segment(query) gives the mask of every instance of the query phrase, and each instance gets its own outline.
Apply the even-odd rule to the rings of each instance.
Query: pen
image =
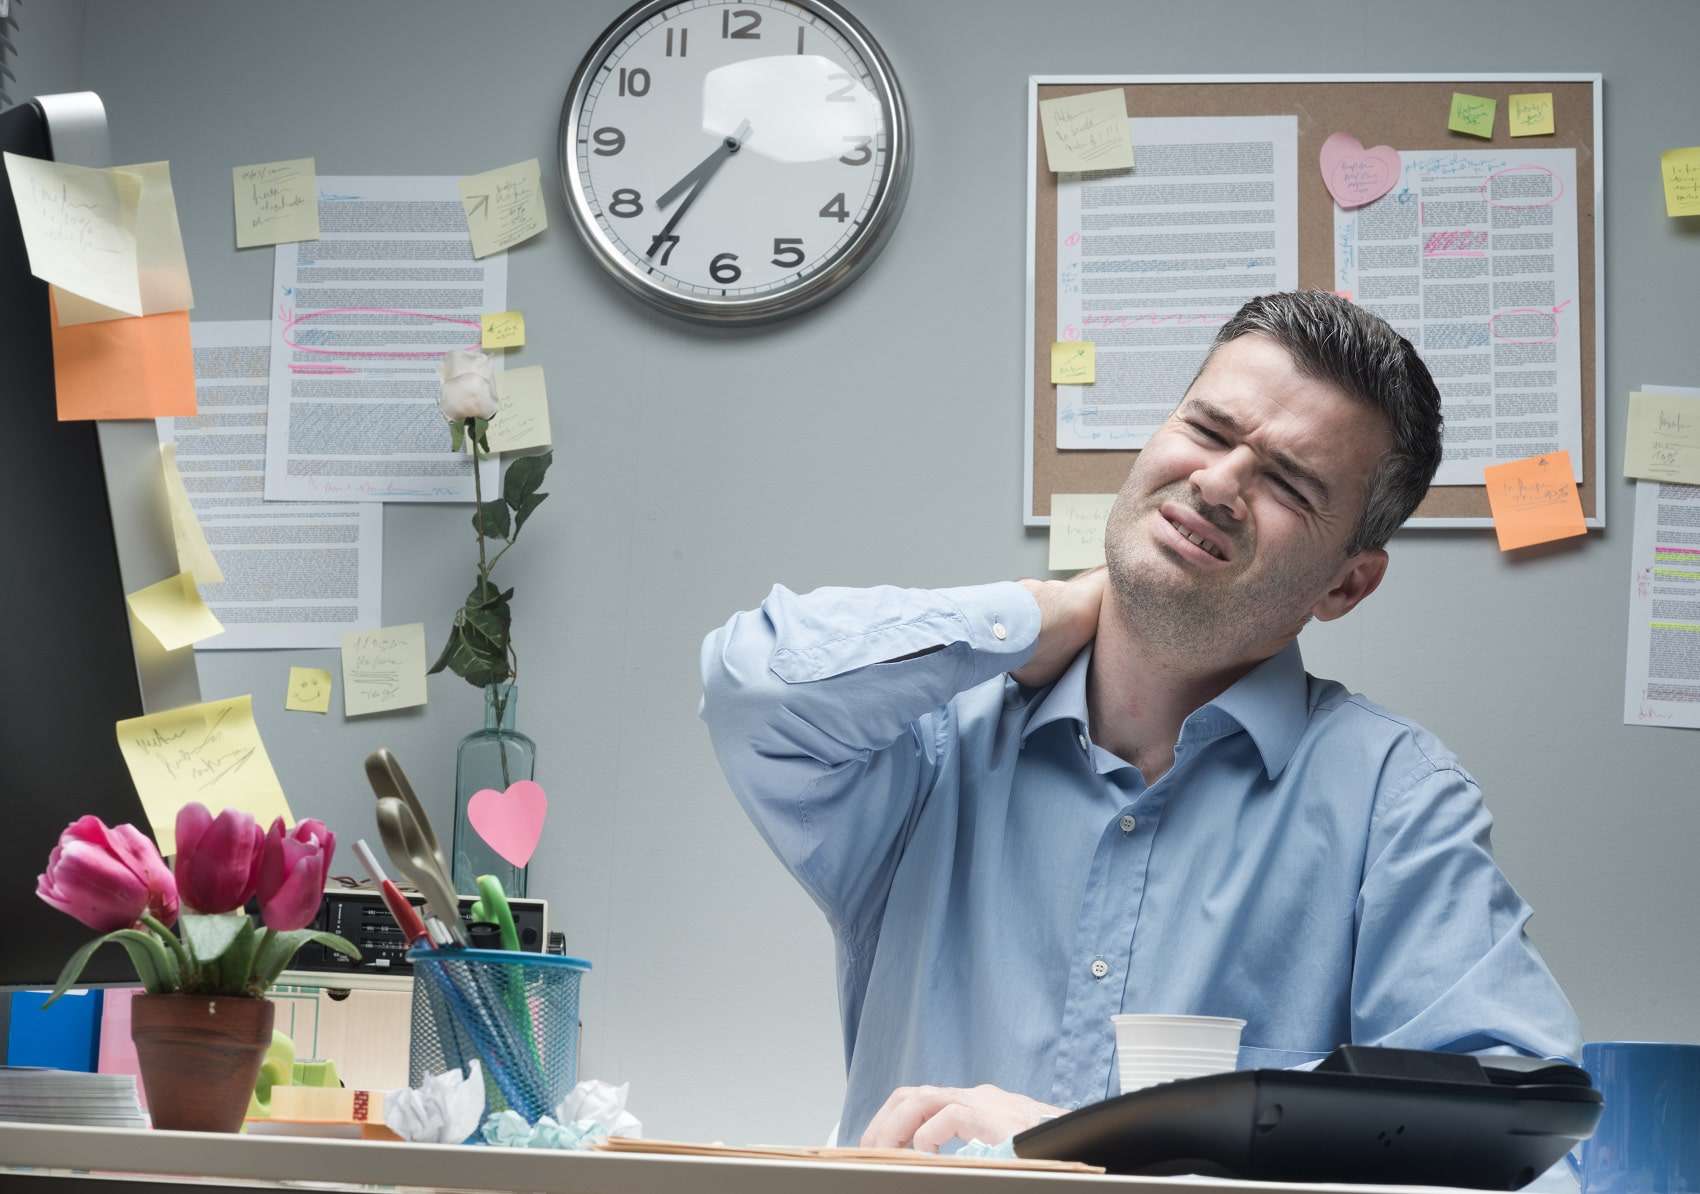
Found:
[[[378,885],[384,902],[410,946],[430,936],[417,911],[391,880],[386,877],[369,847],[363,839],[355,842],[355,850],[372,879]]]

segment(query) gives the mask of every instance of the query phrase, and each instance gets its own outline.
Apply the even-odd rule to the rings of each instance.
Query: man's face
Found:
[[[1286,351],[1265,335],[1248,334],[1220,346],[1177,409],[1141,451],[1112,509],[1105,538],[1108,569],[1122,612],[1137,635],[1171,650],[1189,651],[1224,666],[1270,654],[1298,631],[1309,616],[1338,617],[1374,588],[1385,566],[1385,553],[1373,549],[1348,558],[1343,549],[1361,514],[1371,473],[1392,442],[1382,414],[1329,384],[1300,375]]]

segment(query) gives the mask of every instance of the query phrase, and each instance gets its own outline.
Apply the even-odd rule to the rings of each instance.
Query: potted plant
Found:
[[[301,947],[313,940],[357,961],[360,952],[341,936],[308,928],[317,915],[334,850],[335,837],[319,820],[307,819],[286,831],[281,816],[264,832],[247,812],[227,808],[215,817],[203,805],[191,802],[177,814],[175,867],[168,869],[154,843],[132,824],[108,827],[97,817],[84,815],[65,828],[38,880],[37,897],[102,934],[76,951],[63,968],[48,1004],[74,985],[94,951],[109,942],[125,949],[146,992],[132,1003],[132,1034],[154,1125],[159,1128],[232,1132],[239,1129],[272,1033],[274,1007],[264,996]],[[243,908],[257,896],[260,927]]]

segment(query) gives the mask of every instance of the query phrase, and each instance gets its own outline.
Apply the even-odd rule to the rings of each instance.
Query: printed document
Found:
[[[1095,383],[1057,386],[1057,447],[1067,449],[1128,449],[1142,447],[1183,396],[1220,326],[1251,296],[1298,286],[1297,116],[1131,118],[1135,171],[1062,174],[1057,175],[1057,323],[1054,340],[1094,342]]]
[[[271,326],[266,320],[201,322],[191,324],[199,415],[156,420],[162,442],[174,445],[179,474],[224,580],[200,586],[201,594],[226,632],[197,644],[197,650],[338,647],[347,631],[381,623],[382,506],[376,502],[348,503],[266,502],[263,497]]]
[[[265,495],[269,500],[470,502],[475,498],[470,456],[452,451],[450,428],[438,410],[440,357],[450,349],[480,350],[482,312],[506,310],[507,258],[501,254],[475,261],[455,177],[318,177],[320,239],[281,245],[276,250],[271,337],[269,416],[267,421]],[[499,464],[490,459],[482,473],[485,500],[499,498]]]
[[[1636,504],[1632,546],[1624,712],[1624,724],[1700,728],[1700,486],[1640,479],[1636,484]],[[1700,388],[1643,386],[1643,392],[1686,399],[1700,416]]]
[[[1486,465],[1568,450],[1577,482],[1582,479],[1580,327],[1575,151],[1571,149],[1401,151],[1402,178],[1387,195],[1359,209],[1335,211],[1335,287],[1381,316],[1416,346],[1441,391],[1445,424],[1443,460],[1435,485],[1481,485]]]

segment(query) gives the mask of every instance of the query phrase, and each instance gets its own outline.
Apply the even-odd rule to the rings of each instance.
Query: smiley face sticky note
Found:
[[[1587,533],[1568,452],[1562,451],[1485,468],[1485,483],[1501,552]]]
[[[1053,384],[1092,384],[1095,380],[1095,344],[1088,341],[1057,341],[1052,344],[1051,361],[1051,380]]]
[[[1492,139],[1497,103],[1495,99],[1459,93],[1453,93],[1448,126],[1449,130],[1486,139]]]
[[[1511,136],[1553,135],[1555,131],[1553,93],[1516,93],[1509,96],[1508,107],[1508,125]]]
[[[289,674],[285,706],[286,710],[328,714],[333,685],[332,673],[325,669],[291,666]]]
[[[1320,166],[1326,187],[1340,207],[1350,209],[1372,202],[1389,192],[1401,177],[1402,163],[1398,152],[1388,145],[1380,145],[1366,149],[1356,137],[1344,132],[1336,132],[1326,139],[1320,150]]]

